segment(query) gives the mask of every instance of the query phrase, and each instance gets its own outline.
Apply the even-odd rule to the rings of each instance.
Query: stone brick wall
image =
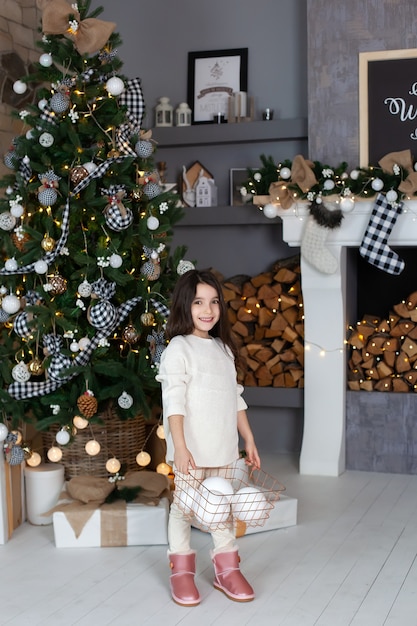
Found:
[[[23,127],[20,121],[12,119],[10,113],[17,104],[13,101],[13,92],[11,88],[12,83],[25,75],[30,64],[39,59],[40,51],[36,48],[35,43],[39,38],[40,13],[36,6],[36,0],[0,0],[0,154],[3,155],[7,150],[14,135],[21,134]],[[7,171],[0,160],[0,175]]]

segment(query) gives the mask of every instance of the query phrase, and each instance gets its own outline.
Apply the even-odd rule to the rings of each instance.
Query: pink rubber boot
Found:
[[[172,598],[178,604],[182,606],[194,606],[200,604],[200,595],[194,583],[195,569],[195,551],[181,554],[177,553],[169,554],[169,562],[171,570],[170,582]]]
[[[239,564],[240,560],[237,549],[227,552],[221,552],[211,556],[214,564],[215,574],[214,587],[222,592],[232,600],[240,602],[244,602],[253,600],[255,596],[253,589],[240,571]]]

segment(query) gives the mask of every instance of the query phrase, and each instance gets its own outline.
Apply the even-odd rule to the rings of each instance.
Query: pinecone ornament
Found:
[[[93,391],[88,390],[82,394],[77,400],[77,407],[84,417],[89,418],[93,417],[97,411],[98,405],[97,399],[94,396]]]

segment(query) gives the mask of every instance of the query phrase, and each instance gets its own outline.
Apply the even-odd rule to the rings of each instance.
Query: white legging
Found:
[[[174,493],[174,500],[171,505],[170,510],[168,526],[168,531],[169,553],[181,553],[190,551],[191,547],[190,543],[191,537],[191,525],[192,521],[176,503]],[[230,472],[230,466],[223,468],[198,468],[195,470],[190,470],[190,474],[183,474],[174,469],[176,489],[180,489],[186,486],[196,488],[203,479],[213,475],[226,477],[228,468]],[[233,550],[236,546],[236,541],[233,523],[231,522],[221,528],[210,531],[214,547],[214,553]]]

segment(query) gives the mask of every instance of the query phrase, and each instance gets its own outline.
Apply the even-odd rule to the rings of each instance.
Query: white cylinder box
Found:
[[[43,514],[50,510],[57,504],[64,485],[64,466],[59,464],[45,463],[35,467],[26,466],[24,470],[25,480],[26,502],[26,508],[27,518],[30,523],[34,525],[47,525],[52,523],[52,516],[44,516]]]

